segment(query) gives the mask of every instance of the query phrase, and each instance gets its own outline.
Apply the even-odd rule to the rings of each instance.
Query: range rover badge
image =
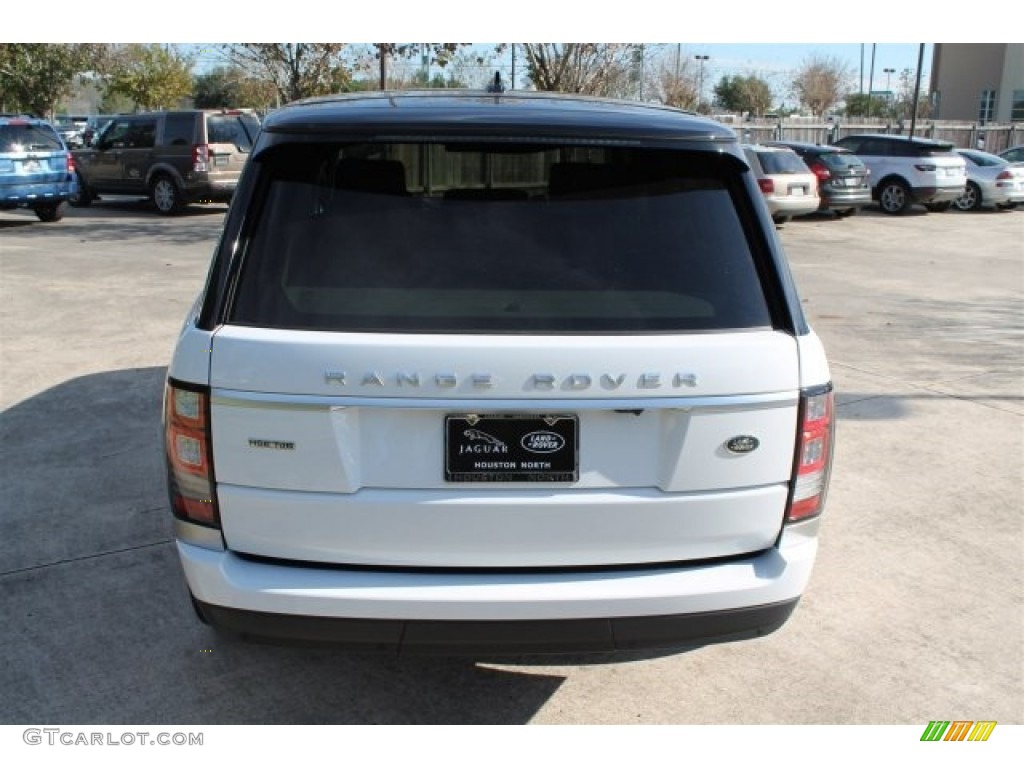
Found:
[[[755,450],[759,447],[759,441],[756,437],[747,435],[741,435],[729,439],[725,444],[726,449],[730,452],[736,454],[744,454],[749,453]]]

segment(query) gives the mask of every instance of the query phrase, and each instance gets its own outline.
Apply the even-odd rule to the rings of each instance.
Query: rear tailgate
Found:
[[[251,151],[259,130],[259,123],[252,114],[241,112],[229,112],[224,114],[209,115],[206,119],[210,159],[208,169],[211,181],[228,184],[237,182]]]
[[[792,467],[798,392],[797,348],[793,337],[771,331],[643,337],[420,336],[250,329],[227,326],[214,337],[211,378],[214,461],[224,534],[230,549],[270,557],[336,563],[438,567],[533,567],[664,562],[729,556],[771,547],[780,529]],[[556,416],[575,422],[578,457],[574,479],[446,480],[446,418],[481,417]],[[727,443],[737,437],[752,437],[758,448],[730,451]],[[510,457],[498,451],[481,456],[486,468],[499,467]],[[550,458],[539,452],[538,466]]]

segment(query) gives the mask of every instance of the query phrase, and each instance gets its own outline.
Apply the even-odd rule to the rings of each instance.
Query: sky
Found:
[[[24,3],[5,9],[1,37],[13,42],[150,42],[184,44],[294,40],[442,40],[614,42],[678,44],[684,56],[705,55],[704,82],[708,89],[724,75],[755,74],[768,79],[777,93],[785,90],[780,83],[808,57],[821,54],[847,62],[860,87],[861,49],[864,45],[864,91],[868,86],[871,50],[875,46],[875,90],[885,90],[885,68],[895,69],[891,84],[894,88],[901,71],[916,68],[919,43],[925,42],[924,83],[930,70],[933,42],[954,38],[957,42],[1004,42],[999,37],[1024,26],[1024,3],[1007,3],[1000,12],[1005,24],[955,25],[948,14],[920,14],[913,3],[896,4],[889,0],[859,0],[855,14],[837,14],[818,0],[788,0],[783,5],[756,0],[669,3],[664,0],[633,0],[616,4],[577,0],[517,0],[505,4],[491,0],[445,0],[441,3],[406,0],[361,3],[296,0],[271,4],[210,3],[206,0],[175,0],[173,12],[162,12],[158,18],[139,14],[136,0],[104,0],[102,14],[81,13],[81,0],[50,0],[67,11],[49,17],[44,29],[38,25],[38,14]],[[213,55],[200,57],[208,67],[215,59]]]

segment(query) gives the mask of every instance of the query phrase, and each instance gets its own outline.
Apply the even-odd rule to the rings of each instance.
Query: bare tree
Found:
[[[651,98],[663,104],[684,109],[697,110],[699,97],[697,79],[689,58],[667,56],[653,62],[647,79],[647,92]]]
[[[252,43],[224,45],[224,50],[230,62],[246,70],[250,75],[274,84],[281,102],[285,102],[344,90],[350,80],[350,73],[341,56],[346,44],[342,43],[315,44],[311,43]]]
[[[379,83],[382,90],[395,85],[389,72],[389,67],[393,66],[394,62],[412,57],[418,54],[428,56],[428,63],[442,67],[446,66],[458,56],[463,49],[471,44],[465,43],[375,43],[371,45],[373,56],[379,67]]]
[[[853,77],[852,68],[838,58],[814,54],[802,62],[793,79],[792,86],[795,95],[803,105],[816,115],[823,115],[836,104],[851,87]]]
[[[912,116],[916,79],[915,69],[906,68],[900,73],[894,105],[894,116],[901,119],[910,120]],[[927,118],[931,116],[931,104],[927,95],[922,95],[919,99],[917,106],[917,118]]]
[[[612,96],[625,96],[630,88],[636,46],[627,44],[570,43],[549,43],[535,44],[523,43],[522,47],[527,61],[527,73],[530,80],[538,90]]]

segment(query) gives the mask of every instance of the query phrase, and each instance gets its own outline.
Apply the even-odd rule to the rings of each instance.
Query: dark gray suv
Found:
[[[260,128],[259,121],[253,112],[239,110],[184,110],[117,116],[110,121],[89,148],[75,151],[74,156],[79,179],[78,193],[70,202],[77,207],[87,206],[100,193],[150,196],[160,214],[174,214],[190,203],[206,203],[230,200]]]

